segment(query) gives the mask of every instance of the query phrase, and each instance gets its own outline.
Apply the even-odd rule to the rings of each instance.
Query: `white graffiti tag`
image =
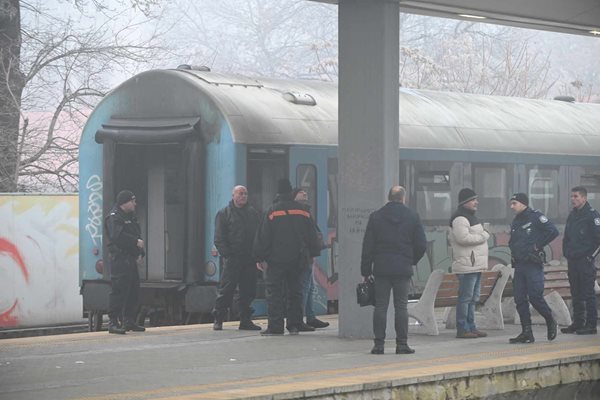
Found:
[[[102,180],[98,175],[93,175],[87,180],[86,188],[90,190],[90,193],[88,199],[87,218],[88,222],[85,227],[86,231],[90,234],[95,247],[100,247],[102,243]]]

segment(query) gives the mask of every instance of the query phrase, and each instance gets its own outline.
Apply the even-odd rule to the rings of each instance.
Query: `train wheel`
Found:
[[[88,324],[89,330],[90,332],[94,332],[101,331],[102,327],[102,324],[103,316],[102,312],[96,311],[90,311],[88,317]]]

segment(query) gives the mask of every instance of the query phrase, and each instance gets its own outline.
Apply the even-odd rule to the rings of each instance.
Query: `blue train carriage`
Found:
[[[308,191],[314,216],[330,246],[315,262],[316,297],[319,312],[335,311],[337,299],[336,231],[337,221],[337,87],[330,83],[252,78],[214,73],[202,68],[148,71],[123,83],[105,98],[91,116],[82,136],[80,158],[81,278],[84,307],[93,326],[100,311],[106,310],[109,265],[102,265],[102,219],[119,190],[130,187],[138,196],[138,209],[149,253],[140,270],[144,292],[144,310],[165,315],[169,322],[186,322],[192,314],[211,312],[220,263],[212,250],[215,212],[229,201],[234,184],[246,184],[250,193],[250,202],[261,212],[269,206],[275,194],[276,180],[285,176]],[[479,218],[492,224],[490,265],[509,262],[507,243],[511,216],[507,201],[514,190],[529,193],[533,207],[539,208],[561,225],[569,211],[569,188],[582,183],[590,189],[589,201],[599,207],[600,195],[600,109],[598,105],[410,90],[400,90],[400,183],[409,187],[409,205],[419,212],[426,226],[429,245],[427,254],[415,269],[414,296],[418,296],[432,270],[449,268],[451,256],[447,240],[448,221],[461,187],[471,187],[481,196]],[[549,250],[550,258],[560,260],[560,244],[557,240]],[[258,314],[265,314],[264,302],[259,299],[254,303]]]
[[[337,136],[336,86],[321,83],[260,80],[199,70],[179,68],[175,70],[155,70],[139,74],[120,85],[105,97],[92,113],[84,129],[80,146],[80,281],[84,312],[90,320],[90,330],[100,330],[103,313],[107,312],[110,287],[110,265],[102,235],[103,220],[112,206],[117,192],[127,187],[137,194],[137,211],[147,248],[147,257],[139,268],[142,290],[142,318],[148,315],[153,323],[186,323],[196,314],[208,315],[213,306],[220,271],[218,258],[213,250],[214,220],[217,211],[229,202],[234,184],[246,184],[250,193],[250,203],[260,211],[265,211],[274,198],[278,178],[288,177],[309,192],[315,217],[325,233],[327,224],[327,154],[334,155]],[[317,262],[321,267],[316,277],[327,280],[328,256],[326,251]],[[316,293],[320,313],[326,311],[328,295],[322,287]],[[265,314],[264,290],[259,290],[259,297],[254,306],[258,314]]]

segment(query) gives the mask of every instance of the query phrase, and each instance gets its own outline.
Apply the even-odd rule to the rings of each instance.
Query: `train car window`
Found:
[[[415,190],[416,202],[416,209],[422,219],[429,221],[440,221],[449,219],[452,209],[450,182],[450,176],[449,171],[419,171],[416,180],[416,186]]]
[[[308,198],[308,203],[311,209],[311,214],[313,219],[317,220],[317,170],[315,165],[309,164],[299,164],[296,169],[296,187],[300,188],[307,192]]]
[[[287,152],[281,148],[250,148],[247,155],[247,187],[249,194],[249,201],[252,206],[262,214],[271,206],[275,197],[277,190],[277,180],[288,176],[287,164],[288,166]]]
[[[587,199],[590,205],[595,209],[600,210],[600,173],[594,173],[590,174],[586,174],[581,176],[580,180],[580,184],[586,188],[588,194]]]
[[[338,193],[338,158],[328,158],[328,169],[327,174],[328,178],[327,183],[327,192],[328,214],[328,223],[327,221],[328,228],[335,228],[337,227]]]
[[[558,169],[540,168],[535,167],[529,169],[528,176],[528,180],[530,207],[534,209],[538,209],[551,218],[558,218],[558,204],[559,200],[558,189]]]
[[[496,220],[501,220],[507,218],[508,204],[508,192],[507,171],[506,167],[482,166],[474,166],[474,191],[479,195],[478,218],[481,220],[491,221]]]

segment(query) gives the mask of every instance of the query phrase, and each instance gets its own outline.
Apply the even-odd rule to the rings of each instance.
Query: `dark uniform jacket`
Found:
[[[108,245],[109,252],[114,255],[128,255],[136,258],[139,256],[145,256],[144,250],[137,247],[137,240],[141,238],[141,230],[134,213],[126,213],[116,204],[111,210],[105,221],[105,227],[109,242]]]
[[[255,239],[253,253],[256,261],[265,261],[269,263],[284,264],[302,264],[307,252],[310,257],[320,256],[320,246],[315,225],[307,209],[296,201],[292,200],[291,195],[278,195],[278,197],[266,213]]]
[[[412,268],[423,256],[426,250],[427,243],[423,227],[418,214],[401,203],[397,202],[388,202],[385,206],[372,213],[369,217],[363,241],[361,265],[361,275],[366,277],[372,274],[376,276],[387,276],[391,275],[412,276],[413,272]]]
[[[236,207],[231,199],[227,207],[220,210],[217,214],[215,220],[215,226],[214,243],[220,255],[226,258],[246,258],[252,261],[252,248],[254,239],[259,223],[259,217],[258,213],[253,207],[248,204],[241,208]]]
[[[587,203],[580,209],[573,209],[568,217],[563,240],[563,255],[568,259],[577,259],[587,257],[591,257],[594,252],[600,245],[600,213],[592,207]]]
[[[546,216],[538,210],[534,210],[528,207],[524,210],[515,216],[511,225],[511,234],[509,242],[509,246],[511,250],[513,262],[540,264],[544,262],[543,258],[539,256],[540,251],[560,234],[554,224],[548,220]]]

